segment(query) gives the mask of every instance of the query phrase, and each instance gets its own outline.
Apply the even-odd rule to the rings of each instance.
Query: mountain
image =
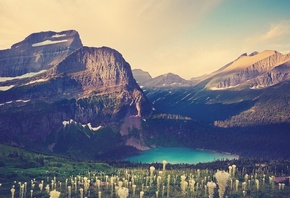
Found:
[[[132,71],[133,75],[136,80],[138,84],[142,86],[143,84],[144,83],[151,80],[152,79],[151,75],[147,72],[140,69],[133,69]]]
[[[255,52],[249,55],[244,54],[211,74],[187,81],[177,75],[170,73],[153,78],[146,72],[137,69],[133,74],[130,66],[119,52],[109,47],[83,47],[76,31],[64,31],[62,32],[44,32],[32,34],[21,42],[13,45],[11,49],[1,51],[0,104],[0,142],[41,152],[52,152],[80,159],[114,160],[122,158],[156,146],[183,146],[235,153],[245,156],[271,156],[279,157],[290,156],[289,150],[290,104],[289,56],[273,51]],[[35,53],[40,53],[42,58],[35,58]],[[147,89],[142,90],[136,80]]]
[[[30,35],[22,41],[13,45],[12,45],[11,49],[3,50],[0,51],[0,77],[13,77],[20,76],[32,72],[37,72],[50,69],[55,66],[60,62],[68,55],[78,49],[82,47],[82,43],[79,36],[78,32],[74,30],[67,30],[69,31],[55,32],[51,31],[45,32],[34,33]]]
[[[193,77],[189,80],[192,81],[193,84],[195,85],[209,77],[209,75],[208,74],[204,74],[204,75],[196,77]]]
[[[1,141],[25,147],[42,147],[57,152],[69,152],[87,149],[93,153],[104,152],[114,148],[127,145],[140,146],[140,138],[132,138],[129,131],[133,128],[140,128],[142,118],[149,117],[152,111],[152,106],[133,77],[130,65],[124,59],[120,53],[113,49],[106,47],[97,48],[91,47],[80,47],[69,54],[69,49],[63,54],[53,57],[52,53],[49,60],[55,60],[54,64],[42,64],[42,68],[47,71],[33,75],[26,75],[26,78],[17,77],[9,78],[0,83],[0,87],[7,87],[0,92],[0,131]],[[29,44],[26,54],[34,52],[34,47],[39,47],[41,52],[57,52],[62,47],[67,48],[66,44],[59,40],[55,43],[46,44],[43,40],[48,35],[53,35],[58,39],[67,35],[67,31],[54,34],[50,32],[42,33],[41,40],[34,40],[36,34],[32,34],[33,41],[25,39]],[[38,65],[38,60],[30,58],[27,67],[20,71],[29,71],[33,64],[33,59]],[[15,44],[13,49],[25,49],[19,44]],[[112,145],[107,146],[107,141],[116,142]],[[82,145],[76,145],[76,141],[81,141]],[[32,42],[35,46],[29,46]],[[14,57],[10,60],[14,62]],[[65,146],[62,141],[66,141]],[[90,147],[87,145],[96,145]],[[106,139],[105,143],[102,138]]]
[[[222,89],[237,88],[241,88],[245,87],[254,89],[258,88],[267,87],[274,85],[285,80],[289,79],[290,54],[286,54],[284,55],[276,51],[272,50],[266,50],[259,53],[255,52],[248,55],[244,54],[234,61],[230,63],[213,73],[207,78],[206,87],[213,90]]]
[[[161,146],[188,146],[196,148],[202,148],[240,154],[241,156],[278,158],[283,157],[289,158],[290,154],[290,147],[288,142],[290,137],[289,129],[290,125],[290,107],[289,103],[290,99],[290,80],[284,80],[274,85],[256,89],[245,87],[222,89],[207,89],[206,85],[209,81],[205,80],[194,86],[173,88],[175,87],[146,87],[145,93],[148,98],[154,105],[155,111],[160,113],[163,117],[150,120],[152,123],[149,133],[151,138],[155,140],[155,144]]]
[[[283,63],[275,67],[269,71],[263,74],[262,74],[255,78],[251,80],[251,88],[254,89],[258,89],[271,86],[290,79],[290,60],[288,61]]]
[[[168,74],[161,75],[151,79],[142,83],[142,86],[147,87],[176,87],[187,86],[191,86],[193,83],[190,81],[186,80],[175,74],[171,73],[166,73]]]
[[[254,52],[250,54],[244,54],[206,77],[193,87],[185,87],[177,89],[168,88],[150,89],[146,88],[145,92],[147,96],[152,102],[157,111],[189,117],[200,122],[206,123],[220,127],[246,127],[261,126],[290,123],[290,106],[287,101],[290,100],[290,94],[289,90],[290,86],[289,75],[290,67],[290,54],[285,55],[273,50],[268,50],[261,52]]]
[[[189,86],[194,85],[202,81],[208,77],[210,76],[208,75],[203,75],[198,77],[194,77],[189,80],[189,81],[184,79],[177,75],[172,73],[169,73],[152,78],[149,72],[144,71],[140,69],[133,69],[132,72],[134,77],[139,85],[144,86],[156,87],[173,86]]]

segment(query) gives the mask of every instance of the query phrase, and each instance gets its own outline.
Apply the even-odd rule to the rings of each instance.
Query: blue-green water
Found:
[[[160,148],[156,148],[145,151],[140,155],[126,158],[126,160],[133,162],[152,163],[157,162],[162,163],[163,160],[165,160],[169,163],[174,164],[181,163],[196,164],[200,162],[209,162],[214,161],[220,159],[238,159],[238,156],[225,153],[220,153],[209,151],[195,149],[191,148],[181,147],[164,147]]]

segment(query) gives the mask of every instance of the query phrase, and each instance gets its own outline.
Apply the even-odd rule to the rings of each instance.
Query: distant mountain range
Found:
[[[253,126],[283,123],[290,123],[290,106],[287,101],[290,99],[288,90],[290,75],[289,76],[290,66],[290,54],[285,55],[273,50],[267,50],[262,52],[254,52],[248,55],[243,54],[235,60],[224,66],[212,73],[198,78],[193,78],[192,86],[186,87],[179,86],[163,88],[159,85],[151,86],[155,89],[150,89],[150,81],[152,85],[156,79],[152,79],[146,82],[146,94],[153,103],[156,109],[161,108],[163,112],[168,112],[188,116],[201,121],[211,122],[217,126],[227,127],[248,126]],[[217,106],[222,104],[230,107],[220,108],[220,112],[206,112],[206,106]],[[180,85],[178,80],[173,79],[170,84]],[[230,105],[234,105],[237,111],[233,111]],[[200,111],[200,105],[204,106],[202,111]]]
[[[0,142],[43,152],[54,152],[77,158],[94,159],[118,159],[145,149],[158,146],[186,146],[235,153],[247,156],[290,156],[290,152],[281,152],[290,149],[289,141],[290,113],[290,82],[289,78],[290,56],[271,50],[244,54],[211,74],[186,80],[175,74],[169,73],[152,78],[148,72],[137,69],[133,70],[120,53],[109,47],[96,48],[83,46],[78,32],[71,30],[59,32],[45,32],[33,33],[22,41],[13,45],[10,49],[0,50]]]
[[[192,86],[199,83],[204,84],[207,89],[216,90],[237,88],[242,89],[246,88],[257,89],[265,88],[279,83],[288,80],[290,77],[289,73],[290,69],[290,53],[285,55],[273,50],[268,50],[261,52],[254,52],[248,55],[247,53],[243,54],[233,61],[222,67],[216,71],[210,74],[192,78],[190,80],[186,80],[175,74],[170,73],[158,76],[159,77],[152,78],[148,72],[137,69],[133,70],[133,74],[138,83],[143,86],[148,87]]]
[[[152,78],[150,74],[140,69],[136,69],[132,70],[134,77],[136,80],[140,85],[140,86],[149,87],[173,87],[192,86],[194,83],[192,81],[186,80],[175,74],[171,73],[169,73]]]

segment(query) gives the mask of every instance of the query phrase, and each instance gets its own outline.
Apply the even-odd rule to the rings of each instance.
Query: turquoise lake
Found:
[[[165,160],[169,163],[174,164],[181,163],[196,164],[202,162],[209,162],[217,160],[226,159],[238,159],[238,157],[239,156],[225,153],[219,153],[215,152],[196,149],[183,147],[162,147],[160,148],[156,148],[144,151],[141,155],[125,158],[129,161],[132,162],[153,163],[157,162],[161,164],[163,160]]]

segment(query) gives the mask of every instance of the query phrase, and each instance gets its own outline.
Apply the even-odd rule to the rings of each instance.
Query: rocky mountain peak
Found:
[[[75,130],[69,130],[67,126],[76,127],[82,138],[87,136],[87,132],[93,136],[94,132],[106,128],[104,134],[108,134],[111,129],[119,143],[124,144],[127,137],[122,138],[117,134],[121,128],[121,135],[128,136],[130,130],[141,125],[141,120],[150,116],[153,108],[151,103],[147,98],[133,77],[130,65],[125,60],[121,54],[115,50],[108,47],[97,48],[93,47],[83,47],[77,32],[73,30],[59,32],[47,32],[33,33],[22,41],[13,45],[11,49],[0,51],[0,75],[4,76],[0,85],[0,126],[0,139],[10,141],[19,137],[18,143],[29,142],[38,142],[42,145],[47,144],[46,140],[52,138],[48,146],[51,150],[57,142],[60,135],[68,129],[70,135]],[[95,145],[94,139],[90,145]],[[37,71],[37,75],[30,74]]]
[[[51,31],[35,33],[31,34],[22,41],[12,45],[11,49],[4,50],[0,50],[0,77],[14,77],[23,75],[27,73],[34,72],[38,72],[42,70],[47,70],[55,66],[62,61],[65,57],[73,52],[78,49],[82,47],[82,43],[79,36],[78,32],[74,30],[66,30],[68,31],[55,32]]]
[[[239,58],[249,55],[246,53],[244,53],[240,55]]]
[[[254,56],[260,53],[257,51],[255,51],[251,53],[250,54],[246,53],[241,54],[239,57],[239,58],[244,57],[250,56]]]
[[[22,41],[13,45],[12,45],[11,49],[18,50],[26,50],[31,48],[40,47],[46,47],[52,45],[58,44],[66,45],[70,45],[70,47],[77,47],[82,46],[82,41],[81,43],[80,37],[77,31],[73,30],[67,30],[65,31],[59,32],[49,31],[43,32],[33,33],[27,37]]]
[[[266,50],[259,53],[258,52],[254,52],[249,55],[244,54],[234,61],[228,64],[221,69],[213,73],[210,78],[211,78],[207,86],[208,88],[213,89],[223,89],[234,88],[243,84],[247,87],[267,87],[277,83],[277,82],[281,82],[282,79],[286,79],[286,74],[272,74],[275,68],[286,63],[286,62],[290,61],[290,55],[288,54],[283,55],[277,51],[273,50]],[[264,79],[266,75],[267,79]]]
[[[250,54],[248,55],[250,56],[254,56],[258,54],[260,52],[255,51]]]
[[[97,48],[87,47],[83,47],[70,55],[63,61],[58,65],[56,69],[57,73],[64,73],[70,75],[77,80],[82,84],[84,89],[98,88],[106,86],[107,87],[117,86],[124,85],[136,85],[135,81],[132,74],[130,65],[126,62],[120,53],[113,49],[106,47]]]

